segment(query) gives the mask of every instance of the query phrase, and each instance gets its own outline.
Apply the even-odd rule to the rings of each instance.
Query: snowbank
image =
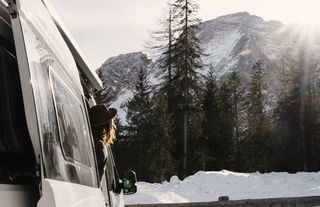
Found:
[[[140,204],[163,203],[207,202],[212,201],[217,201],[219,196],[229,196],[230,200],[266,198],[294,197],[305,196],[320,196],[320,172],[314,173],[305,173],[303,172],[294,174],[284,173],[274,173],[274,172],[265,174],[257,173],[237,173],[225,170],[218,172],[205,172],[201,171],[181,181],[175,176],[171,177],[170,182],[165,182],[161,184],[153,184],[142,182],[138,182],[138,190],[137,194],[125,196],[125,204]]]

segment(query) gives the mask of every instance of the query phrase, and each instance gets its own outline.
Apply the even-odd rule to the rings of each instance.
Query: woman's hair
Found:
[[[116,126],[113,119],[111,119],[107,124],[107,125],[103,130],[103,144],[106,146],[108,146],[114,142],[116,137]]]

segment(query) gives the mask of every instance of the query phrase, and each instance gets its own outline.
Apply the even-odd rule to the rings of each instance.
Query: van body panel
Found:
[[[70,51],[61,35],[50,16],[46,8],[40,0],[21,0],[17,2],[19,16],[26,22],[21,25],[24,31],[24,26],[30,27],[32,31],[40,41],[47,45],[48,52],[61,64],[64,69],[69,77],[79,90],[80,91],[82,90],[81,83],[80,83],[78,70],[76,64]],[[28,54],[29,61],[34,61],[33,56]],[[46,57],[40,57],[43,58],[48,58]]]
[[[43,194],[38,204],[38,207],[54,207],[92,207],[105,207],[104,200],[101,190],[98,188],[93,188],[81,185],[53,180],[46,179],[42,182],[46,191]]]
[[[104,176],[102,178],[102,189],[103,193],[109,197],[110,206],[113,207],[125,207],[124,203],[123,194],[121,191],[121,185],[119,181],[119,177],[114,160],[112,152],[111,147],[107,147],[108,157],[106,163]]]
[[[19,72],[20,79],[23,98],[24,107],[25,111],[25,115],[27,122],[28,129],[33,146],[35,153],[35,157],[38,163],[40,163],[40,154],[41,154],[39,134],[38,129],[34,98],[32,86],[30,82],[31,78],[31,75],[28,69],[28,64],[27,57],[25,52],[25,48],[23,36],[20,22],[21,21],[17,18],[11,20],[15,45],[16,49],[16,55],[19,60],[18,62]]]
[[[50,14],[58,29],[69,48],[79,68],[86,76],[95,90],[101,90],[103,89],[102,82],[87,59],[86,58],[77,44],[66,28],[62,21],[56,13],[52,6],[48,0],[42,0],[47,8]]]
[[[58,206],[105,206],[103,195],[99,187],[91,135],[88,122],[83,90],[81,85],[78,68],[73,56],[46,8],[40,0],[16,0],[17,15],[11,15],[11,19],[21,82],[23,98],[28,127],[38,164],[41,164],[41,197],[37,207]]]

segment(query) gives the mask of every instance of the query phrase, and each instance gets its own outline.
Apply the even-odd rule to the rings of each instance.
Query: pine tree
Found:
[[[152,143],[150,148],[151,154],[151,160],[149,173],[151,178],[151,182],[162,182],[168,179],[175,174],[175,161],[173,160],[172,153],[174,142],[172,135],[172,121],[171,114],[169,114],[167,108],[168,106],[166,98],[161,92],[156,98],[156,102],[153,111],[153,117],[152,121],[153,125],[153,130]]]
[[[198,5],[195,0],[176,0],[174,4],[175,8],[175,13],[173,18],[175,19],[175,27],[177,32],[178,37],[173,46],[173,58],[175,66],[175,73],[173,78],[175,82],[175,86],[179,85],[182,89],[184,93],[185,98],[192,97],[192,92],[196,91],[199,87],[198,83],[199,79],[198,75],[197,70],[202,68],[202,62],[201,58],[202,52],[199,41],[195,35],[196,25],[201,21],[196,17],[198,10]]]
[[[152,103],[150,91],[150,87],[145,70],[142,67],[139,71],[138,78],[137,82],[132,87],[133,96],[128,102],[126,106],[127,108],[127,114],[128,126],[127,131],[129,140],[130,140],[133,153],[131,156],[137,159],[134,161],[137,165],[135,169],[134,169],[137,173],[138,177],[142,180],[149,181],[150,179],[148,174],[148,170],[150,165],[150,153],[149,148],[151,144],[153,134],[152,133],[152,122],[149,120],[152,120]]]
[[[235,170],[242,171],[243,169],[242,160],[243,162],[243,155],[242,145],[244,129],[246,124],[244,118],[244,91],[243,86],[241,80],[239,76],[236,72],[232,72],[225,82],[223,88],[224,98],[229,98],[224,101],[226,105],[230,107],[231,122],[233,127],[233,132],[234,150],[234,154]]]
[[[236,143],[234,139],[234,120],[232,104],[233,103],[231,97],[231,89],[229,86],[227,81],[226,81],[222,84],[219,95],[220,103],[220,111],[221,115],[220,126],[221,129],[219,134],[228,144],[230,141],[230,156],[228,164],[226,168],[233,170],[237,170],[235,164]]]
[[[128,137],[127,127],[121,123],[121,122],[117,117],[115,120],[115,124],[117,128],[116,131],[116,141],[112,146],[115,162],[117,165],[117,169],[120,175],[123,175],[124,172],[129,169],[134,169],[136,168],[135,163],[136,165],[136,158],[132,156],[134,154],[134,150],[135,150],[131,145],[132,143],[129,136]]]
[[[250,171],[255,171],[266,172],[271,170],[272,166],[271,160],[272,154],[273,137],[272,122],[270,117],[268,116],[266,108],[266,100],[264,92],[266,88],[265,82],[264,65],[262,60],[258,60],[255,64],[250,71],[250,75],[249,90],[247,96],[246,113],[248,126],[247,127],[246,146],[246,152],[245,156],[246,168]]]
[[[148,42],[146,47],[151,53],[156,61],[155,67],[159,67],[164,82],[162,86],[162,90],[166,93],[170,93],[171,87],[170,85],[172,80],[173,74],[173,45],[175,41],[174,31],[173,26],[173,9],[172,5],[169,5],[168,10],[163,18],[159,20],[160,29],[151,33],[151,41]]]
[[[177,149],[175,155],[179,162],[180,175],[186,176],[189,173],[199,170],[201,167],[201,155],[199,155],[200,148],[198,149],[199,144],[198,139],[201,135],[202,111],[200,105],[201,95],[200,97],[199,76],[197,70],[202,68],[200,43],[195,34],[196,27],[195,25],[200,21],[196,17],[198,10],[198,6],[195,0],[175,0],[174,3],[175,11],[173,15],[176,40],[173,45],[173,58],[174,70],[172,80],[172,85],[174,89],[173,96],[173,103],[174,135],[177,139],[176,146]],[[195,152],[192,154],[189,152]]]
[[[319,66],[318,68],[319,62],[316,58],[311,56],[307,61],[308,63],[308,81],[310,84],[308,88],[309,90],[307,96],[306,115],[305,119],[306,133],[307,140],[306,138],[306,157],[307,171],[319,171],[320,167],[320,162],[319,164],[320,157],[319,153],[320,147],[320,85]]]
[[[308,52],[303,45],[300,54],[300,62],[302,61],[304,62],[299,64],[303,71],[304,78],[302,82],[300,88],[302,88],[301,93],[304,96],[302,102],[301,107],[304,107],[304,111],[300,110],[300,113],[303,112],[303,131],[304,135],[302,138],[304,150],[303,148],[303,155],[304,169],[306,171],[318,171],[320,166],[318,161],[320,156],[318,155],[320,144],[320,128],[319,130],[320,123],[319,119],[320,115],[319,98],[319,69],[318,67],[319,63],[316,58],[311,56],[312,51]]]
[[[280,170],[284,170],[290,172],[294,172],[301,171],[306,169],[306,154],[305,148],[306,144],[305,135],[305,119],[307,83],[305,82],[306,76],[305,77],[306,72],[304,66],[304,56],[297,44],[294,44],[293,47],[289,48],[285,57],[286,77],[281,79],[287,81],[281,85],[285,87],[285,93],[280,93],[278,106],[276,110],[280,137],[280,151],[278,156],[279,157],[279,166]]]
[[[173,113],[174,109],[173,98],[173,87],[172,82],[174,70],[173,57],[173,47],[176,38],[174,30],[173,19],[174,7],[168,3],[168,8],[164,17],[160,20],[159,24],[160,26],[159,30],[152,32],[151,37],[151,41],[148,42],[147,49],[149,49],[156,60],[156,62],[153,67],[158,68],[161,75],[162,80],[159,85],[158,92],[164,94],[168,102],[168,113]]]
[[[223,103],[220,97],[220,92],[214,75],[212,71],[210,71],[206,79],[206,87],[205,87],[203,104],[202,105],[204,113],[203,128],[203,143],[206,148],[207,152],[205,156],[205,162],[206,170],[220,170],[232,167],[230,165],[232,157],[232,136],[226,136],[225,132],[225,122],[228,117],[229,116],[225,116]]]
[[[112,99],[113,98],[110,90],[106,91],[106,89],[102,89],[102,90],[96,92],[94,95],[95,100],[97,104],[110,104]],[[97,73],[98,77],[101,79],[103,86],[107,85],[105,84],[105,80],[103,76],[102,71],[103,70],[99,69],[98,68]]]

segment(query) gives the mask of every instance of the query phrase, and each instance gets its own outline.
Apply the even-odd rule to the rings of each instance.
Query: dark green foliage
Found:
[[[174,52],[173,47],[176,39],[174,30],[173,19],[174,7],[169,4],[168,11],[165,15],[165,17],[160,20],[160,30],[156,31],[151,34],[151,41],[148,42],[147,49],[151,51],[151,55],[152,54],[156,60],[157,64],[154,65],[154,67],[157,67],[162,77],[162,81],[160,84],[159,92],[167,96],[168,104],[168,113],[172,113],[174,109],[173,108],[173,86],[172,82],[174,70],[173,56]]]
[[[266,98],[264,92],[266,88],[265,81],[263,60],[258,60],[251,70],[250,73],[250,79],[249,88],[246,99],[246,108],[247,124],[248,122],[246,136],[244,141],[245,149],[245,166],[247,170],[252,171],[269,172],[272,168],[273,143],[273,135],[274,137],[272,122],[271,118],[268,116],[266,108]]]
[[[282,86],[285,92],[279,95],[279,103],[276,111],[279,137],[277,147],[282,151],[278,153],[277,162],[278,169],[291,172],[304,171],[309,171],[319,169],[319,157],[315,151],[319,151],[319,146],[318,142],[319,138],[319,106],[314,103],[319,103],[319,88],[316,83],[319,81],[319,77],[317,73],[317,62],[307,58],[304,46],[296,46],[294,50],[290,48],[288,50],[285,57],[285,62],[283,70],[286,72],[286,76],[281,79],[283,79]]]
[[[202,68],[200,43],[199,42],[195,35],[196,25],[199,21],[196,17],[198,10],[197,1],[191,0],[177,0],[173,2],[174,8],[174,13],[173,15],[176,40],[173,45],[172,52],[174,70],[171,83],[170,83],[173,88],[173,95],[170,101],[170,108],[173,112],[174,126],[174,130],[173,135],[176,139],[175,152],[174,154],[175,158],[178,162],[178,171],[180,176],[184,176],[197,170],[202,164],[202,149],[199,143],[199,138],[202,133],[202,126],[201,128],[203,114],[200,105],[201,98],[200,81],[198,73],[198,70]],[[185,159],[187,159],[187,166],[185,166]],[[187,150],[184,153],[185,145]]]
[[[164,80],[164,84],[162,88],[167,93],[170,89],[169,85],[172,79],[173,67],[173,45],[175,41],[174,33],[173,28],[173,21],[172,16],[173,10],[172,6],[169,6],[168,13],[166,13],[164,18],[161,19],[159,23],[160,27],[159,30],[152,32],[151,37],[151,41],[149,41],[146,47],[151,53],[157,61],[156,67],[159,67],[160,71],[162,74]]]
[[[169,179],[173,175],[175,174],[175,162],[172,157],[172,153],[174,144],[174,140],[172,136],[172,121],[171,114],[168,114],[168,106],[166,98],[161,92],[156,99],[155,106],[153,110],[153,117],[152,122],[154,127],[153,130],[152,143],[150,148],[151,154],[151,161],[149,171],[149,175],[152,182],[162,182]]]
[[[115,119],[115,123],[117,127],[116,136],[116,140],[112,147],[113,152],[116,165],[117,165],[117,169],[119,173],[119,174],[121,178],[123,174],[126,170],[135,169],[137,164],[137,160],[136,157],[131,156],[134,152],[136,150],[131,147],[132,141],[128,135],[127,127],[122,124],[119,120],[120,119]]]
[[[239,76],[236,72],[232,72],[223,85],[223,95],[224,93],[223,101],[226,106],[225,110],[231,114],[227,117],[231,119],[226,121],[232,124],[233,131],[232,129],[232,134],[234,145],[234,159],[235,167],[234,165],[235,170],[239,171],[243,171],[243,151],[241,143],[243,137],[246,124],[245,120],[244,105],[244,89],[241,80]]]
[[[158,61],[156,65],[162,78],[161,84],[152,93],[144,70],[140,69],[138,80],[132,88],[134,96],[127,104],[127,125],[122,127],[119,123],[118,140],[114,147],[116,163],[118,161],[121,173],[126,169],[136,170],[139,180],[155,182],[161,182],[168,179],[175,174],[184,177],[200,170],[219,170],[226,169],[247,172],[258,171],[262,172],[277,171],[295,172],[304,170],[311,171],[316,171],[320,169],[320,82],[319,62],[306,56],[307,50],[301,45],[292,44],[285,52],[280,77],[281,81],[277,106],[267,103],[269,94],[267,94],[265,67],[271,67],[260,60],[249,60],[257,63],[250,69],[249,82],[245,87],[237,72],[233,72],[226,78],[216,82],[213,72],[209,73],[204,81],[198,72],[204,67],[201,61],[202,53],[199,42],[195,35],[196,30],[198,5],[196,0],[175,0],[161,25],[161,29],[153,34],[153,43],[150,48]],[[95,98],[99,100],[106,100],[102,95]]]
[[[174,81],[174,86],[180,86],[184,93],[184,98],[191,97],[194,91],[199,89],[199,79],[198,75],[197,70],[202,68],[202,63],[201,59],[202,51],[200,47],[200,43],[195,34],[196,28],[195,24],[199,23],[199,19],[196,17],[198,10],[198,6],[197,1],[193,0],[177,0],[174,2],[175,10],[174,16],[175,22],[175,30],[178,37],[173,46],[173,59],[175,68],[175,72],[173,77]]]
[[[97,91],[94,95],[94,97],[97,104],[109,104],[111,101],[113,97],[110,90],[109,90],[103,89],[105,90]],[[105,85],[104,76],[103,78],[102,71],[99,69],[97,72],[98,76],[101,80],[103,84],[103,86]]]
[[[152,104],[149,84],[147,80],[147,75],[145,71],[141,68],[139,71],[138,78],[137,82],[133,85],[132,90],[133,94],[133,98],[129,100],[126,106],[127,107],[128,133],[128,138],[131,142],[131,146],[134,150],[130,156],[136,158],[134,162],[136,163],[135,168],[133,168],[137,173],[139,180],[149,180],[148,170],[150,166],[150,151],[149,149],[151,145],[153,136],[153,126],[151,121],[152,119]]]
[[[292,49],[288,50],[285,59],[285,65],[286,77],[282,78],[286,81],[281,86],[286,89],[284,94],[280,94],[277,111],[280,139],[280,144],[279,145],[283,154],[280,154],[279,158],[280,166],[286,171],[293,172],[305,170],[305,140],[305,115],[306,100],[305,98],[307,94],[308,82],[306,82],[305,75],[307,71],[305,71],[303,58],[298,57],[302,55],[297,46]]]
[[[147,74],[142,68],[139,72],[138,79],[132,89],[133,94],[133,98],[128,101],[127,105],[127,114],[128,126],[123,129],[125,135],[119,140],[120,144],[124,148],[127,159],[125,157],[121,158],[122,162],[127,164],[127,166],[136,171],[139,178],[137,179],[152,182],[161,182],[170,178],[175,172],[175,162],[172,158],[172,152],[174,141],[172,137],[172,121],[171,116],[167,111],[167,101],[165,96],[160,93],[153,99],[150,93],[150,86],[147,80]]]
[[[306,96],[305,116],[306,140],[306,165],[307,171],[319,171],[320,167],[320,153],[319,155],[320,147],[320,87],[320,78],[319,74],[320,72],[318,67],[319,63],[316,59],[311,57],[307,60],[308,64],[305,66],[308,68],[307,81],[309,84],[308,88],[308,92]]]
[[[219,89],[212,71],[211,70],[206,79],[204,98],[202,106],[204,113],[204,118],[202,126],[203,130],[202,144],[207,148],[204,150],[205,156],[205,170],[214,170],[231,169],[231,163],[233,150],[232,135],[232,125],[227,123],[229,117],[229,122],[231,117],[228,113],[230,111],[226,109],[225,103],[223,97],[220,96],[220,89]]]

